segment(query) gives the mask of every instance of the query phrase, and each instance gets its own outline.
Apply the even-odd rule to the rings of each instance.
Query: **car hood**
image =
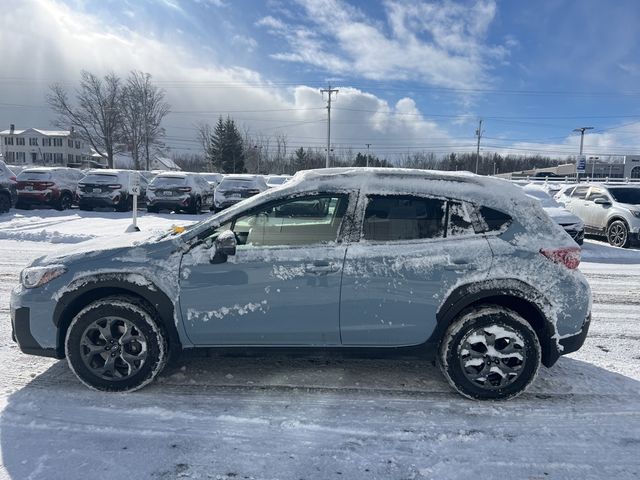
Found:
[[[548,216],[557,223],[562,225],[573,224],[581,224],[583,223],[581,219],[564,208],[560,207],[548,207],[544,209]]]
[[[176,241],[174,239],[158,241],[161,237],[162,232],[153,231],[134,232],[93,239],[78,243],[72,246],[65,246],[35,260],[31,265],[34,266],[42,266],[52,264],[66,264],[74,262],[81,262],[84,260],[95,260],[99,257],[108,257],[119,254],[131,249],[152,251],[161,248],[164,243]]]

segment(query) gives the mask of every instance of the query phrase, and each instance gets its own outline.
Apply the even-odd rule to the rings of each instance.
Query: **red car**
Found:
[[[73,205],[78,181],[83,177],[83,173],[77,169],[62,167],[55,167],[51,168],[42,167],[38,168],[27,168],[20,173],[17,178],[17,186],[18,200],[15,208],[29,209],[32,205],[48,205],[60,210],[68,209]]]

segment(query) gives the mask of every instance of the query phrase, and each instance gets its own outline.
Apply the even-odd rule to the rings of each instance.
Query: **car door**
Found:
[[[342,239],[343,224],[353,195],[342,193],[318,193],[311,195],[274,201],[237,216],[233,220],[210,233],[209,241],[225,230],[231,229],[239,242],[235,254],[222,263],[210,263],[210,252],[206,248],[207,240],[184,255],[180,266],[180,308],[185,329],[190,340],[197,345],[339,345],[339,303],[341,279],[346,246]]]
[[[612,201],[603,188],[592,187],[589,192],[586,198],[585,215],[584,219],[585,225],[597,230],[604,230],[606,226],[608,214],[612,203]],[[608,202],[608,204],[596,204],[595,199],[602,199]]]
[[[568,198],[564,206],[570,211],[585,221],[586,211],[586,205],[587,203],[585,199],[590,187],[582,185],[584,186],[577,186]]]
[[[436,312],[443,301],[444,293],[459,282],[472,276],[476,279],[485,279],[491,266],[492,254],[485,236],[476,234],[471,221],[471,206],[463,202],[425,196],[407,195],[379,196],[371,195],[366,197],[362,225],[362,240],[349,246],[344,267],[340,314],[342,345],[396,346],[421,344],[430,337],[436,326]]]

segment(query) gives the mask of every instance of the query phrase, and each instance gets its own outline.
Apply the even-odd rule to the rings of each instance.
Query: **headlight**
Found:
[[[635,216],[636,217],[640,218],[640,211],[638,211],[630,210],[631,214]]]
[[[21,273],[21,283],[26,288],[36,288],[41,286],[60,276],[67,270],[63,265],[48,265],[50,266],[34,267],[29,267],[24,269]]]

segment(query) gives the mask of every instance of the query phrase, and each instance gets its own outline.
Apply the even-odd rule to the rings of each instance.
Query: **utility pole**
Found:
[[[367,148],[366,166],[367,167],[369,167],[369,149],[371,144],[370,143],[366,143],[368,144],[365,144]]]
[[[480,151],[480,143],[482,135],[482,124],[483,122],[481,118],[479,121],[479,126],[477,130],[476,129],[477,143],[476,162],[475,173],[478,174],[479,165]]]
[[[339,90],[337,89],[332,89],[330,83],[327,89],[320,89],[321,94],[328,93],[327,108],[328,115],[327,128],[327,139],[326,162],[326,168],[329,168],[330,164],[330,130],[331,114],[331,110],[332,94],[337,94]]]
[[[573,130],[575,132],[580,132],[581,134],[580,144],[579,155],[582,156],[583,152],[583,143],[585,131],[594,129],[594,127],[580,127]]]

